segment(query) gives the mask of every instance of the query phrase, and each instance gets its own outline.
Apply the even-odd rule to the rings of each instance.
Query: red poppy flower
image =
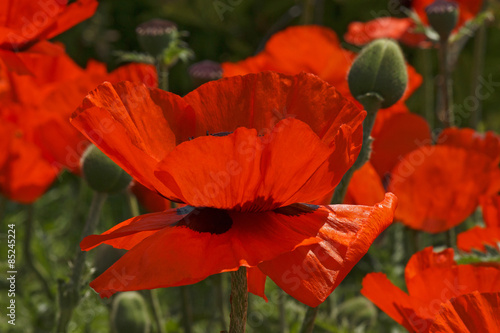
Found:
[[[410,332],[461,332],[463,331],[435,330],[443,322],[443,318],[449,318],[448,310],[460,304],[466,305],[469,314],[481,312],[486,307],[471,300],[484,297],[488,300],[484,303],[496,307],[495,302],[490,302],[488,293],[496,293],[500,292],[498,281],[500,277],[500,264],[466,265],[457,265],[453,259],[453,249],[447,249],[436,254],[430,247],[413,255],[405,268],[405,279],[408,293],[404,292],[389,281],[383,273],[370,273],[364,278],[361,293],[373,302],[388,315],[403,326]],[[469,332],[483,332],[479,326],[474,326],[478,328]],[[468,316],[464,316],[462,321],[469,323]],[[476,325],[481,325],[476,319]],[[456,325],[460,325],[460,321],[457,321]],[[478,293],[483,296],[478,298]]]
[[[81,69],[66,55],[50,56],[38,54],[24,57],[27,63],[38,69],[35,75],[21,75],[4,69],[1,73],[2,90],[0,94],[0,116],[1,122],[0,126],[4,127],[2,139],[9,147],[4,153],[6,157],[0,165],[0,191],[12,200],[28,203],[35,200],[46,191],[62,168],[67,168],[78,173],[79,160],[82,152],[90,142],[69,124],[69,118],[87,92],[105,80],[117,81],[125,79],[157,82],[153,66],[139,65],[127,65],[107,75],[104,65],[91,63],[86,70]]]
[[[492,195],[500,191],[500,171],[497,160],[489,156],[481,151],[481,146],[489,146],[482,140],[470,141],[470,131],[451,129],[445,133],[450,140],[441,140],[437,146],[425,145],[405,155],[392,171],[389,190],[397,195],[399,199],[399,205],[395,216],[406,225],[414,229],[435,233],[444,231],[461,223],[476,209],[480,197],[484,195]],[[464,147],[458,146],[466,142]]]
[[[427,39],[424,33],[414,32],[416,25],[411,18],[405,18],[401,19],[389,17],[380,17],[365,23],[361,22],[352,22],[348,27],[348,31],[344,36],[345,40],[352,44],[359,45],[363,45],[380,38],[389,38],[396,39],[410,46],[428,47],[430,43],[426,41]],[[455,32],[468,21],[474,18],[481,10],[483,1],[465,0],[452,0],[459,5],[459,16]],[[424,9],[435,1],[433,0],[413,0],[411,7],[416,13],[420,19],[424,24],[428,25],[427,15]]]
[[[269,276],[288,293],[305,303],[314,306],[323,301],[367,250],[374,238],[390,223],[395,205],[395,197],[389,193],[383,202],[373,207],[357,206],[320,206],[304,204],[320,198],[333,189],[359,153],[362,138],[359,134],[364,113],[338,94],[335,89],[311,74],[302,74],[292,77],[270,72],[240,76],[207,83],[182,98],[174,94],[129,83],[104,84],[88,96],[71,121],[102,150],[136,179],[171,200],[188,204],[182,208],[144,215],[125,221],[102,234],[86,237],[81,244],[82,249],[88,250],[102,243],[130,250],[118,262],[90,284],[103,298],[121,290],[133,290],[184,285],[198,282],[212,274],[236,270],[241,266],[254,267],[248,271],[250,291],[263,295],[265,276]],[[110,122],[110,131],[101,131],[99,124]],[[254,129],[239,127],[243,124]]]
[[[334,86],[344,95],[357,102],[350,94],[347,81],[347,74],[356,55],[350,51],[343,49],[335,32],[329,28],[318,26],[293,26],[273,35],[266,44],[264,51],[255,56],[236,63],[222,63],[223,75],[227,77],[269,70],[292,75],[302,72],[312,73]],[[409,64],[407,67],[409,78],[407,90],[400,103],[404,102],[421,84],[422,78]]]
[[[45,41],[58,35],[84,20],[92,16],[96,9],[98,4],[96,0],[79,0],[69,5],[67,0],[50,0],[42,1],[20,0],[4,0],[0,6],[0,58],[10,69],[26,74],[26,70],[38,70],[34,67],[26,66],[23,53],[17,53],[21,51],[31,53],[43,53],[48,55],[61,54],[65,52],[59,47]]]
[[[389,38],[401,41],[403,43],[412,46],[427,46],[428,44],[425,34],[412,32],[416,29],[416,24],[412,19],[408,18],[381,17],[364,23],[362,22],[353,22],[349,24],[347,33],[343,36],[346,42],[359,46],[367,44],[374,40],[382,38]]]
[[[480,198],[480,202],[486,227],[484,228],[477,226],[467,231],[460,233],[457,238],[457,245],[460,250],[470,252],[474,248],[485,252],[485,244],[486,244],[492,247],[498,247],[498,243],[500,242],[500,195],[495,196],[487,196]]]
[[[171,202],[163,197],[157,193],[152,191],[138,182],[133,182],[131,189],[132,193],[136,196],[137,200],[143,205],[148,212],[159,212],[164,211],[171,208]]]

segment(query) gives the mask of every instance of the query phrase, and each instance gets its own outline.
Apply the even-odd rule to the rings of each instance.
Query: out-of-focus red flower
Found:
[[[53,55],[65,53],[63,48],[45,41],[54,37],[93,15],[98,5],[97,0],[80,0],[68,5],[68,0],[43,0],[39,1],[25,0],[4,0],[0,6],[0,57],[10,70],[25,74],[37,68],[26,65],[24,57],[24,51],[28,54],[40,54]]]
[[[306,304],[316,306],[326,298],[362,256],[379,233],[390,224],[395,206],[395,196],[388,194],[383,202],[372,207],[360,206],[319,206],[307,204],[331,192],[358,155],[362,139],[358,133],[365,113],[337,93],[335,89],[313,75],[303,73],[293,77],[270,72],[228,78],[205,84],[182,98],[174,94],[129,83],[104,84],[89,95],[73,116],[72,123],[92,140],[103,151],[137,180],[171,200],[189,205],[182,208],[144,215],[125,221],[102,234],[86,237],[81,244],[82,249],[88,250],[102,243],[130,250],[119,261],[90,284],[104,298],[118,291],[177,286],[195,283],[213,274],[237,270],[240,266],[253,267],[249,272],[249,291],[263,296],[265,277],[270,277],[285,291]],[[103,122],[110,122],[112,131],[93,136]],[[126,277],[127,283],[116,283],[113,273],[118,271]]]
[[[347,33],[343,36],[347,42],[356,45],[364,45],[376,39],[383,38],[390,38],[398,40],[410,46],[419,47],[427,47],[431,44],[423,33],[415,32],[416,25],[411,18],[402,18],[382,17],[366,22],[353,22],[349,24]],[[483,0],[452,0],[459,5],[459,16],[457,25],[455,31],[461,28],[467,21],[472,19],[478,14],[482,7]],[[413,0],[411,7],[417,14],[424,24],[428,25],[427,15],[424,9],[435,1],[433,0]]]
[[[482,211],[485,224],[485,229],[478,226],[459,234],[457,238],[457,245],[460,250],[470,252],[474,248],[481,251],[485,251],[485,244],[486,244],[492,247],[498,247],[498,243],[500,242],[500,195],[493,196],[485,196],[480,199],[480,204]]]
[[[478,206],[479,198],[484,195],[488,196],[497,193],[500,189],[500,171],[496,154],[484,149],[491,146],[494,141],[494,137],[489,135],[482,137],[475,135],[471,135],[470,130],[449,129],[441,137],[437,145],[424,145],[404,156],[392,171],[389,189],[399,197],[399,204],[395,217],[411,228],[434,233],[445,231],[463,222]]]
[[[413,32],[416,27],[416,25],[411,18],[405,18],[382,17],[364,23],[362,22],[353,22],[349,24],[347,33],[343,36],[346,42],[356,45],[364,45],[374,40],[381,38],[389,38],[401,41],[403,43],[412,46],[425,46],[429,44],[425,35],[426,34]]]
[[[298,26],[290,27],[272,36],[266,44],[265,49],[257,55],[236,63],[222,63],[223,75],[227,77],[269,70],[292,75],[302,72],[313,73],[333,86],[345,96],[357,103],[350,93],[347,81],[347,75],[356,54],[343,48],[335,32],[329,28],[311,25],[312,26]],[[409,64],[407,68],[409,77],[407,90],[398,105],[402,104],[421,84],[422,78]]]
[[[500,278],[500,265],[496,263],[486,264],[479,264],[457,265],[453,259],[453,249],[448,249],[435,254],[431,246],[413,255],[405,268],[405,279],[408,293],[404,292],[389,281],[384,273],[370,273],[364,278],[361,293],[373,302],[388,315],[403,326],[410,332],[488,332],[488,330],[481,330],[490,323],[481,321],[482,316],[488,317],[488,308],[498,308],[497,297],[490,294],[500,292],[500,286],[497,282]],[[461,323],[472,329],[469,330],[439,330],[438,327],[443,327],[453,313],[452,308],[459,309],[462,304],[469,314],[463,317],[459,316],[461,320],[456,322],[457,327],[462,327]],[[473,321],[471,317],[473,313],[481,314]],[[484,300],[482,304],[473,300]]]
[[[21,75],[3,68],[0,74],[0,126],[3,130],[2,141],[10,147],[3,153],[5,158],[0,160],[0,191],[12,200],[28,203],[35,200],[46,191],[62,168],[67,168],[74,172],[79,173],[79,160],[89,141],[69,124],[69,117],[89,91],[105,80],[116,82],[126,79],[148,82],[154,86],[157,82],[154,67],[145,65],[127,65],[108,74],[104,65],[93,62],[85,70],[76,65],[67,55],[48,56],[44,54],[25,55],[26,63],[38,69],[35,75]]]

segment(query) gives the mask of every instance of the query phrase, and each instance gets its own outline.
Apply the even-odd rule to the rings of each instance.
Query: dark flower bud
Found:
[[[156,57],[162,54],[165,49],[169,47],[170,43],[178,37],[178,32],[177,25],[171,21],[159,19],[153,19],[137,26],[136,31],[139,43],[142,49],[149,54]]]
[[[126,332],[131,333],[149,333],[151,325],[146,305],[144,300],[140,293],[133,291],[128,292],[122,292],[115,297],[112,304],[111,317],[111,332],[116,333]]]
[[[438,34],[442,41],[447,41],[451,33],[455,27],[458,21],[459,11],[458,4],[453,1],[440,0],[436,0],[430,5],[425,8],[429,24]]]
[[[351,93],[354,97],[364,105],[367,97],[373,99],[379,99],[381,108],[386,108],[391,106],[397,102],[403,95],[407,85],[408,79],[405,61],[401,50],[397,43],[388,39],[379,39],[365,46],[353,63],[348,74],[348,82]]]
[[[107,193],[115,193],[125,190],[129,185],[132,179],[128,174],[103,153],[94,145],[90,145],[83,154],[81,164],[82,173],[84,178],[92,189],[98,192]]]
[[[205,61],[198,62],[194,64],[189,67],[188,72],[195,86],[198,86],[208,82],[222,78],[222,73],[223,73],[221,65],[219,63],[209,60],[203,60]]]

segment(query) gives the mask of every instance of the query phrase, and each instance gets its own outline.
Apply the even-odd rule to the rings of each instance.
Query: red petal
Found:
[[[49,39],[54,37],[69,29],[79,23],[91,17],[95,12],[98,6],[97,0],[79,0],[74,2],[67,6],[63,12],[58,16],[55,25],[45,37],[45,38]]]
[[[268,303],[268,299],[265,294],[265,285],[267,277],[259,268],[255,267],[247,267],[247,271],[248,291],[253,294],[261,297],[267,301]]]
[[[175,146],[178,136],[186,140],[190,135],[182,131],[181,123],[188,123],[189,114],[186,103],[177,95],[154,89],[150,90],[143,85],[126,82],[116,84],[104,83],[86,97],[83,103],[72,116],[72,124],[76,127],[129,174],[147,187],[153,190],[157,187],[161,189],[163,185],[157,181],[153,174],[154,166]]]
[[[228,230],[221,233],[199,232],[184,226],[166,227],[146,238],[127,252],[121,259],[90,284],[103,297],[108,297],[118,291],[136,290],[185,285],[198,282],[213,274],[236,270],[241,266],[252,267],[265,260],[269,260],[300,246],[306,246],[318,242],[316,235],[326,220],[327,213],[316,213],[313,208],[303,205],[295,205],[275,212],[251,213],[225,212],[219,210],[217,214],[227,214],[232,222]],[[218,224],[220,220],[209,221],[210,216],[197,209],[183,220],[184,225],[204,227],[211,223]],[[162,213],[150,214],[142,216],[143,223],[147,223],[150,216],[160,218]],[[153,223],[156,227],[155,219]]]
[[[487,227],[500,227],[500,194],[493,196],[485,196],[480,198],[480,203],[484,220]]]
[[[370,160],[373,166],[381,178],[385,177],[387,173],[390,173],[396,164],[400,161],[401,157],[422,146],[431,144],[432,140],[431,136],[430,129],[425,119],[418,115],[410,113],[397,113],[384,120],[377,132],[373,133],[374,141],[372,147],[373,151]]]
[[[371,273],[366,275],[362,283],[363,287],[361,293],[397,322],[405,327],[408,331],[412,332],[412,324],[401,310],[401,307],[412,308],[412,301],[408,294],[407,294],[397,287],[387,278],[385,274],[379,273]]]
[[[362,136],[361,124],[366,114],[362,109],[357,107],[339,94],[337,90],[314,75],[302,73],[292,77],[272,72],[266,72],[257,74],[227,78],[207,83],[185,96],[185,100],[194,110],[198,124],[197,129],[198,136],[225,131],[233,131],[239,127],[256,128],[260,135],[268,133],[281,120],[287,118],[295,118],[308,124],[311,128],[325,143],[330,144],[341,125],[346,124],[353,129],[356,139],[352,154],[357,155],[360,149],[357,145],[357,138]]]
[[[150,212],[159,212],[167,210],[171,207],[171,202],[163,197],[157,193],[150,190],[138,182],[134,182],[132,186],[131,185],[131,190],[137,198],[140,203]]]
[[[385,191],[381,179],[369,161],[365,165],[358,170],[354,172],[353,176],[349,184],[344,202],[346,204],[353,204],[370,206],[382,201],[385,195]]]
[[[303,122],[293,119],[284,119],[278,123],[271,133],[259,137],[255,129],[238,128],[234,133],[222,137],[214,136],[205,136],[180,144],[157,166],[156,176],[172,193],[162,192],[166,197],[178,199],[194,207],[210,207],[222,209],[235,209],[243,211],[265,211],[299,202],[310,202],[327,194],[337,185],[343,175],[354,162],[356,156],[349,156],[351,135],[350,130],[346,125],[342,127],[333,143],[335,148],[330,148],[320,140],[316,134]]]
[[[327,216],[326,222],[317,235],[323,240],[319,243],[314,245],[301,247],[290,253],[286,253],[272,260],[261,263],[258,267],[287,293],[298,300],[314,308],[324,301],[345,277],[356,263],[365,255],[375,238],[387,227],[392,223],[393,215],[396,205],[396,197],[389,193],[383,202],[373,207],[341,205],[323,206],[314,214]]]
[[[167,211],[142,215],[134,217],[118,224],[100,235],[91,235],[84,238],[80,244],[81,249],[85,251],[90,250],[99,245],[104,243],[112,246],[116,248],[120,248],[130,250],[144,239],[164,228],[168,227],[178,222],[193,210],[192,208],[181,208],[179,209],[172,209]]]
[[[442,232],[463,222],[475,209],[481,196],[496,193],[500,188],[500,171],[494,162],[484,154],[448,146],[436,145],[438,146],[424,146],[406,155],[394,168],[389,189],[398,196],[399,204],[395,217],[400,220],[406,225],[412,228],[433,233]]]
[[[410,280],[410,279],[419,274],[423,271],[430,268],[442,268],[451,267],[456,265],[454,258],[454,253],[453,249],[446,249],[440,252],[434,252],[432,247],[428,247],[413,255],[408,262],[405,269],[405,277],[406,281]]]
[[[457,239],[457,245],[459,249],[463,251],[470,252],[474,249],[481,251],[486,251],[485,245],[488,245],[492,247],[498,247],[498,243],[500,242],[500,227],[494,227],[482,228],[477,226],[462,233],[458,234]]]
[[[349,24],[347,33],[343,36],[346,42],[356,45],[363,45],[380,38],[389,38],[399,40],[408,45],[417,47],[426,45],[426,36],[422,33],[412,33],[415,27],[415,24],[411,18],[405,18],[381,17],[364,23],[362,22],[353,22]]]
[[[500,316],[497,315],[500,313],[500,293],[480,293],[475,291],[470,294],[459,296],[442,305],[438,315],[434,318],[434,322],[429,331],[431,333],[458,333],[481,332],[496,332],[500,326]]]

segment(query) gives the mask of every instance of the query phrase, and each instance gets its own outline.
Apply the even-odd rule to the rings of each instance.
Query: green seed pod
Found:
[[[149,54],[155,57],[160,56],[166,48],[168,48],[172,41],[178,38],[178,32],[177,25],[170,21],[159,19],[153,19],[137,26],[136,32],[139,43],[142,49]]]
[[[113,300],[111,312],[111,332],[116,333],[121,333],[125,332],[130,333],[149,333],[151,326],[150,320],[145,302],[140,293],[133,291],[129,292],[123,292],[118,294]]]
[[[451,33],[457,24],[459,15],[459,11],[458,4],[452,1],[441,0],[437,0],[430,5],[425,8],[429,24],[438,34],[440,37],[441,41],[447,41]]]
[[[129,185],[132,179],[130,176],[94,145],[90,145],[83,154],[81,162],[82,173],[84,178],[92,189],[98,192],[107,193],[116,193],[125,190]]]
[[[351,93],[356,99],[362,100],[364,96],[369,95],[375,96],[381,100],[381,108],[386,108],[391,106],[397,102],[403,95],[407,86],[408,78],[405,62],[401,49],[396,42],[388,39],[379,39],[365,46],[352,65],[348,75],[348,82]]]

